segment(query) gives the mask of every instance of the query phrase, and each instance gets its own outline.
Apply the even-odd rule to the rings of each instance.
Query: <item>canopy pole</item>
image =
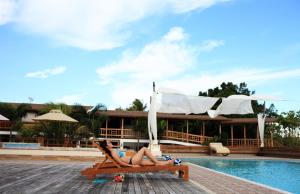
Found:
[[[123,139],[124,131],[124,118],[122,118],[121,121],[121,139]]]
[[[187,123],[187,135],[186,140],[188,143],[189,137],[189,121],[187,120],[186,119]]]

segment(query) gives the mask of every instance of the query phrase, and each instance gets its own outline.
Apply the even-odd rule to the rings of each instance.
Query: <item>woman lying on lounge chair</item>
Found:
[[[99,143],[99,144],[102,149],[106,152],[116,161],[121,165],[124,166],[138,167],[142,166],[151,165],[169,165],[173,164],[175,159],[170,160],[166,161],[158,161],[152,154],[149,149],[148,149],[144,147],[142,148],[136,153],[131,157],[126,156],[120,157],[118,153],[113,150],[113,146],[110,140],[104,140]],[[144,156],[146,156],[150,159],[148,160],[144,160]]]

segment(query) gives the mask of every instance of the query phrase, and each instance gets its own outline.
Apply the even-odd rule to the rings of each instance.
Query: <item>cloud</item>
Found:
[[[208,52],[216,48],[224,45],[224,41],[222,40],[207,40],[203,42],[200,47],[200,50],[204,52]]]
[[[140,99],[149,105],[149,98],[152,92],[152,82],[155,81],[158,89],[161,87],[172,88],[181,91],[186,94],[193,95],[198,95],[198,91],[206,91],[207,89],[217,87],[223,82],[232,82],[237,84],[243,82],[252,85],[263,85],[267,82],[285,79],[296,78],[300,77],[300,69],[263,69],[247,67],[237,69],[229,68],[224,72],[219,72],[216,70],[213,72],[201,72],[196,70],[205,64],[199,62],[198,58],[201,57],[200,53],[211,52],[219,46],[224,45],[224,40],[213,41],[213,40],[202,41],[206,44],[191,44],[187,41],[189,35],[185,33],[184,29],[179,27],[174,27],[160,39],[144,46],[140,51],[136,53],[129,51],[124,52],[119,60],[96,69],[102,85],[108,85],[111,89],[111,96],[112,102],[109,108],[121,107],[126,108],[136,98]]]
[[[171,5],[175,12],[178,13],[182,13],[190,11],[197,9],[205,9],[210,7],[216,4],[222,2],[226,2],[230,0],[183,0],[171,0]]]
[[[124,45],[129,38],[137,31],[137,25],[135,25],[135,29],[131,29],[132,24],[136,24],[151,16],[159,15],[180,14],[190,12],[194,10],[200,10],[205,9],[218,3],[224,2],[224,0],[168,0],[164,1],[156,0],[125,0],[121,1],[115,0],[108,1],[100,0],[92,0],[88,1],[80,0],[45,0],[41,1],[31,0],[21,0],[17,1],[9,0],[4,0],[5,3],[1,3],[4,8],[0,8],[0,11],[4,10],[4,16],[0,16],[0,22],[2,18],[2,23],[6,23],[11,21],[15,23],[21,32],[33,33],[47,37],[61,44],[89,50],[110,49]],[[14,15],[13,21],[10,17]],[[141,24],[141,28],[146,27]]]
[[[285,79],[298,78],[300,75],[300,69],[275,70],[273,69],[259,69],[255,68],[255,69],[248,68],[247,70],[243,69],[228,69],[228,71],[220,73],[207,73],[188,75],[182,77],[177,79],[164,80],[161,85],[168,88],[176,88],[186,94],[194,95],[198,95],[198,91],[205,91],[210,88],[218,87],[222,82],[232,82],[236,84],[243,82],[254,85],[262,85],[267,83],[265,82],[280,80]]]
[[[55,102],[60,103],[64,103],[70,105],[74,105],[72,104],[78,103],[87,95],[85,94],[75,94],[71,95],[67,95],[62,97],[62,98],[55,100]]]
[[[65,73],[66,67],[60,66],[61,67],[57,67],[50,69],[46,69],[41,71],[31,72],[26,74],[25,77],[32,78],[47,78],[52,75],[55,75],[62,74],[64,71]]]
[[[13,16],[15,9],[15,1],[9,0],[1,0],[0,3],[0,25],[3,25],[12,21],[13,20]]]
[[[101,67],[97,69],[97,75],[98,73],[102,85],[108,85],[113,89],[112,96],[112,100],[116,102],[116,106],[127,106],[136,98],[140,98],[144,100],[144,102],[148,102],[152,89],[152,82],[163,83],[167,80],[172,80],[179,76],[180,77],[186,74],[194,68],[197,63],[198,54],[202,51],[198,45],[192,45],[188,44],[188,34],[185,33],[183,28],[179,27],[173,27],[164,35],[158,40],[145,45],[139,52],[135,53],[131,51],[125,51],[119,60]],[[218,47],[214,47],[209,50],[211,51]]]
[[[138,82],[148,82],[152,80],[159,80],[164,77],[171,77],[178,74],[183,72],[189,67],[193,66],[198,55],[197,48],[186,44],[186,36],[183,29],[179,27],[174,27],[165,35],[159,40],[148,44],[144,46],[144,47],[139,53],[135,54],[129,51],[124,52],[121,59],[118,61],[104,66],[97,69],[97,72],[101,80],[101,84],[106,84],[114,80],[123,78],[121,76],[126,74],[126,80],[141,80]]]

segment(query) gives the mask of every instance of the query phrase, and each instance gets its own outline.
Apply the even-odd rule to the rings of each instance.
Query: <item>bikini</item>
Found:
[[[118,151],[118,154],[120,158],[124,157],[125,156],[125,152],[121,151]],[[132,165],[132,156],[129,161],[129,164]]]

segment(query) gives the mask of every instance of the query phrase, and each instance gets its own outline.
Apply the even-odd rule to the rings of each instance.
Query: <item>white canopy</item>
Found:
[[[189,114],[190,112],[190,106],[187,96],[179,94],[162,94],[161,100],[161,104],[158,110],[157,110],[158,112],[167,113],[180,113]]]
[[[178,93],[173,91],[169,93],[167,92],[161,92],[161,98],[159,101],[155,92],[153,92],[152,98],[148,115],[148,128],[150,141],[152,142],[152,134],[156,144],[157,140],[157,129],[156,112],[169,113],[199,114],[207,112],[210,117],[215,117],[222,114],[224,115],[235,114],[249,114],[253,113],[252,105],[251,104],[251,100],[258,100],[263,99],[266,97],[256,96],[236,95],[232,95],[226,98],[222,98],[222,102],[216,110],[210,110],[219,98],[208,97],[198,96],[189,96]],[[263,145],[264,121],[265,117],[258,116],[259,127],[262,143],[262,147]]]
[[[217,116],[218,115],[222,114],[224,115],[235,114],[248,114],[253,113],[253,110],[251,104],[251,98],[248,97],[250,96],[240,95],[232,95],[230,96],[222,99],[222,102],[218,107],[216,111]]]
[[[187,97],[190,104],[190,112],[195,114],[199,114],[207,112],[208,110],[212,108],[213,105],[217,102],[219,98],[210,97],[196,96],[189,96]]]
[[[157,137],[157,118],[156,109],[157,99],[156,92],[153,92],[152,99],[151,97],[151,102],[148,114],[148,129],[150,144],[152,143],[154,144],[158,144]],[[152,140],[152,134],[153,136],[153,143]]]
[[[190,113],[199,114],[207,112],[216,102],[217,102],[218,98],[209,97],[197,96],[190,96],[179,94],[174,94],[162,93],[160,109],[159,107],[158,112],[167,113],[177,113],[192,114]]]
[[[9,121],[9,119],[0,114],[0,121]]]

